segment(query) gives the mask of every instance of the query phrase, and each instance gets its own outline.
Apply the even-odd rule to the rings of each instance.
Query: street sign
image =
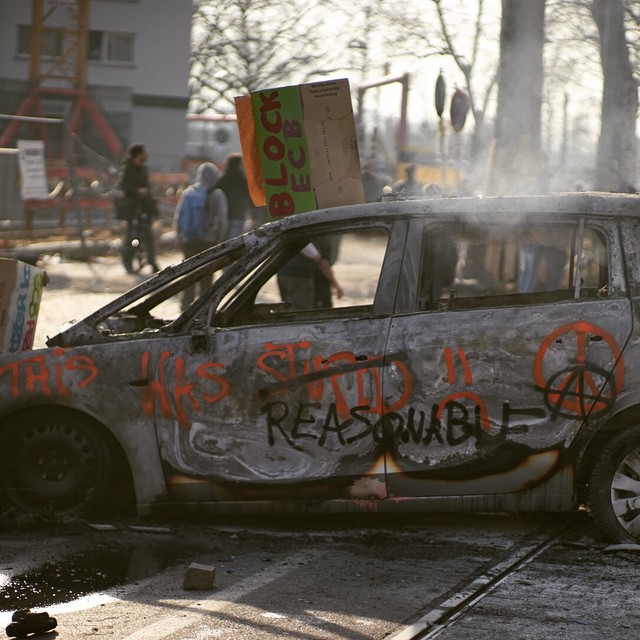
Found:
[[[44,142],[41,140],[19,140],[17,143],[20,169],[22,181],[21,188],[21,195],[23,200],[32,199],[46,199],[49,194],[46,171],[45,161]]]
[[[464,126],[469,107],[469,100],[467,94],[457,88],[452,97],[450,111],[451,122],[452,126],[456,132],[460,132]]]
[[[435,93],[435,104],[438,117],[441,118],[444,110],[446,89],[445,81],[441,71],[438,77],[436,82]]]

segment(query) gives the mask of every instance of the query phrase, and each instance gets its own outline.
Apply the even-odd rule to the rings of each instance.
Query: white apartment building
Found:
[[[188,84],[192,7],[192,0],[0,0],[0,114],[15,114],[29,92],[32,73],[31,44],[33,15],[44,15],[40,61],[42,71],[53,69],[51,76],[42,78],[41,85],[48,88],[40,103],[43,115],[60,118],[68,117],[74,101],[62,90],[71,83],[68,78],[56,78],[55,60],[69,44],[69,31],[78,26],[73,17],[81,3],[88,2],[88,24],[83,27],[87,37],[86,57],[83,69],[86,76],[86,91],[105,119],[110,129],[125,150],[130,143],[143,142],[149,150],[149,168],[153,171],[179,171],[185,148],[186,132],[185,119],[189,99]],[[81,137],[83,144],[100,155],[109,156],[109,149],[102,131],[88,111],[84,113]],[[0,136],[9,124],[8,120],[0,119]]]

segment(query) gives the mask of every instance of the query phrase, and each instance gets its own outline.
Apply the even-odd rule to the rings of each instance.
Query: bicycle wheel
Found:
[[[149,262],[146,244],[146,231],[145,227],[146,221],[145,213],[139,212],[135,217],[133,221],[129,238],[131,248],[130,252],[131,258],[131,271],[138,274]]]
[[[132,241],[133,254],[132,261],[132,268],[134,272],[139,273],[149,262],[145,244],[140,237],[135,237]]]

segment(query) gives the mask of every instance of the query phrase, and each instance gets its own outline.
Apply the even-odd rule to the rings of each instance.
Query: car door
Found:
[[[443,223],[429,222],[423,229],[417,220],[409,236],[413,243],[407,253],[420,254],[421,271],[416,277],[416,309],[394,316],[389,339],[389,351],[406,355],[412,384],[410,403],[403,410],[386,414],[388,488],[390,496],[457,496],[516,492],[530,488],[554,475],[564,464],[563,453],[588,415],[594,417],[605,414],[623,383],[622,350],[631,330],[631,313],[621,273],[610,256],[620,256],[616,229],[609,220],[586,221],[578,216],[517,221],[515,214],[504,218],[488,215],[480,222],[459,219]],[[399,391],[392,367],[385,371],[385,393]]]
[[[183,338],[182,346],[160,357],[157,377],[162,394],[154,400],[156,427],[172,497],[187,500],[229,500],[287,498],[384,497],[385,490],[380,416],[403,397],[402,383],[397,386],[398,398],[383,397],[382,386],[385,347],[391,319],[392,303],[400,266],[397,247],[404,242],[407,226],[378,224],[374,230],[361,226],[341,237],[339,255],[332,268],[339,278],[360,269],[345,288],[345,297],[324,308],[298,309],[281,300],[276,276],[306,243],[321,240],[308,231],[283,237],[235,273],[225,274],[223,290],[214,291],[212,325]]]

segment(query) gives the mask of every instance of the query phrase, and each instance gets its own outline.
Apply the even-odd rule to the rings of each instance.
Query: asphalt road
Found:
[[[58,638],[66,640],[106,637],[128,640],[274,639],[355,640],[412,640],[419,637],[467,640],[566,638],[626,640],[635,636],[635,612],[640,604],[640,592],[636,579],[638,556],[636,551],[614,550],[597,539],[586,516],[428,515],[420,517],[371,517],[203,522],[113,521],[97,530],[82,522],[51,524],[20,522],[16,529],[0,532],[0,624],[7,625],[14,610],[25,607],[56,617]],[[193,563],[216,571],[212,587],[201,590],[183,589],[185,576]]]

